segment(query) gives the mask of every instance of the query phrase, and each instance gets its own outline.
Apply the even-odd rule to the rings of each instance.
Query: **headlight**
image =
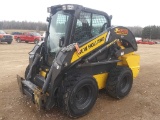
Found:
[[[62,8],[62,10],[74,10],[74,5],[63,5]]]
[[[66,5],[62,6],[62,10],[66,10],[66,6],[64,6]]]
[[[74,6],[72,5],[67,5],[67,10],[73,10],[74,8]]]
[[[5,36],[1,36],[1,39],[5,39]]]

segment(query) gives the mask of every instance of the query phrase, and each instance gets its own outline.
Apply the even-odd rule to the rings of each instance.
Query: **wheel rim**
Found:
[[[120,89],[122,93],[123,93],[127,92],[130,86],[129,82],[130,78],[129,76],[124,76],[124,77],[121,82],[120,85]]]
[[[88,106],[91,102],[92,98],[92,87],[90,85],[87,85],[83,86],[76,92],[74,100],[75,104],[78,109],[83,109]]]

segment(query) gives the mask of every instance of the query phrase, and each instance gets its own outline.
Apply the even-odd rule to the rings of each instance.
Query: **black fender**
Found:
[[[126,42],[131,46],[128,47],[132,47],[134,51],[137,51],[137,44],[135,38],[135,37],[131,31],[127,28],[122,26],[118,26],[116,27],[112,27],[108,29],[108,35],[106,41],[106,42],[110,42],[116,39],[119,39]]]

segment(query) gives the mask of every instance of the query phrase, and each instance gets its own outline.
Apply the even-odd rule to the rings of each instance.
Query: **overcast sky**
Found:
[[[113,25],[132,26],[141,26],[143,27],[149,25],[160,25],[160,1],[158,0],[0,0],[0,21],[3,20],[8,20],[25,21],[23,20],[38,22],[38,21],[42,22],[46,22],[46,18],[48,15],[47,11],[47,7],[58,4],[67,4],[65,3],[72,4],[78,4],[82,5],[86,7],[92,8],[103,11],[107,12],[109,15],[113,15],[112,23]]]

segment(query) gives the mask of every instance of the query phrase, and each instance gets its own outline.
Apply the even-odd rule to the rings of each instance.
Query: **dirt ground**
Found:
[[[160,120],[160,44],[155,45],[138,45],[139,47],[138,53],[140,54],[141,58],[141,67],[139,76],[134,80],[133,86],[129,95],[121,100],[116,100],[106,95],[105,92],[100,92],[96,103],[91,111],[85,116],[78,119],[79,120]],[[24,76],[24,70],[28,63],[28,52],[33,48],[34,44],[18,43],[14,42],[10,45],[6,44],[0,44],[0,103],[0,120],[71,120],[57,108],[50,111],[37,111],[33,103],[26,97],[22,97],[20,94],[16,79],[16,74],[21,74],[19,75]]]

